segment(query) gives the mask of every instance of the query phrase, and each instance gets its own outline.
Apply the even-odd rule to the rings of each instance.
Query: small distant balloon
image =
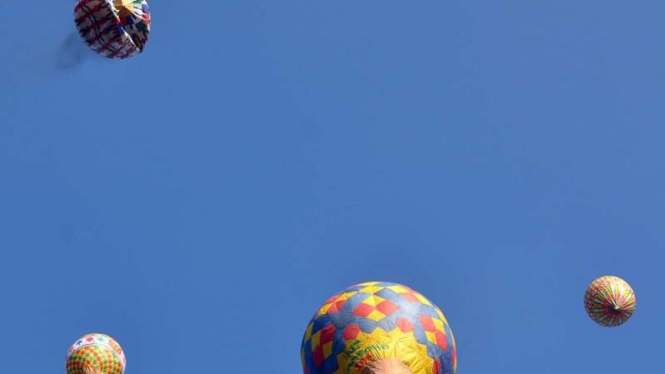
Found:
[[[104,334],[94,333],[85,335],[79,339],[69,348],[66,361],[66,374],[123,374],[126,367],[126,359],[123,351],[119,343],[109,336]]]
[[[146,45],[150,32],[151,17],[148,5],[145,0],[77,0],[75,7],[75,23],[80,35],[88,46],[99,55],[113,59],[124,59],[141,53]]]
[[[636,300],[634,292],[630,285],[621,278],[614,276],[603,276],[593,281],[587,288],[584,299],[584,303],[586,311],[590,318],[601,326],[610,327],[618,326],[624,324],[633,314],[636,307]]]
[[[301,357],[304,374],[455,374],[457,366],[456,346],[452,332],[444,315],[438,307],[419,293],[406,286],[388,282],[366,282],[348,288],[329,298],[318,310],[307,326],[302,342]]]

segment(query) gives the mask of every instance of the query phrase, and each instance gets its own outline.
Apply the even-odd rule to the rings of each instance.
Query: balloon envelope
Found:
[[[151,20],[149,8],[146,0],[77,0],[75,7],[75,22],[78,30],[85,43],[95,52],[105,57],[117,59],[123,59],[133,56],[142,52],[149,36]]]
[[[406,286],[388,282],[368,282],[350,287],[328,299],[318,310],[308,325],[302,341],[301,356],[304,374],[362,374],[376,370],[369,370],[373,362],[383,361],[385,367],[392,366],[391,362],[404,363],[412,374],[452,374],[456,372],[456,349],[453,334],[441,310],[423,296]]]
[[[126,366],[126,359],[123,351],[119,344],[112,338],[104,334],[95,333],[85,335],[79,339],[69,348],[66,361],[66,370],[67,374],[85,374],[86,368],[92,368],[97,369],[106,374],[123,374]]]
[[[634,292],[630,285],[621,278],[613,276],[603,276],[593,281],[588,287],[585,294],[584,301],[585,309],[590,318],[600,325],[608,327],[618,326],[626,322],[632,315],[636,307],[636,301]]]

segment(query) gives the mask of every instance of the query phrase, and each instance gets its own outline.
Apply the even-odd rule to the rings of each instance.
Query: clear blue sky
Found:
[[[0,321],[2,373],[63,373],[65,351],[82,333],[106,332],[119,339],[129,358],[127,374],[226,373],[300,373],[299,343],[312,312],[331,294],[360,281],[383,280],[408,284],[437,303],[448,317],[459,347],[459,373],[647,373],[662,366],[663,311],[662,268],[665,257],[665,107],[665,4],[661,1],[558,0],[334,1],[290,0],[150,1],[154,29],[144,54],[126,61],[108,61],[86,53],[75,64],[61,62],[78,49],[62,45],[73,32],[73,1],[0,1]],[[635,287],[638,305],[635,317],[619,329],[600,328],[586,317],[582,304],[583,290],[596,276],[621,275]]]

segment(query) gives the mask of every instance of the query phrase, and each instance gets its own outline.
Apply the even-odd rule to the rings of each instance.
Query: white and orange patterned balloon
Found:
[[[123,374],[126,367],[126,359],[123,351],[119,344],[113,338],[104,334],[95,333],[85,335],[79,339],[69,348],[66,361],[66,374]]]

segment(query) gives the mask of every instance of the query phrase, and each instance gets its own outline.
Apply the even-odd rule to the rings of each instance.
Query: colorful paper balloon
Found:
[[[634,292],[630,285],[621,278],[613,276],[603,276],[593,281],[588,287],[585,294],[584,301],[585,309],[590,318],[600,325],[608,327],[618,326],[624,323],[632,316],[636,306],[636,301]]]
[[[146,0],[77,0],[75,7],[75,23],[80,35],[88,46],[97,53],[105,57],[116,59],[123,59],[133,56],[142,52],[149,37],[151,20],[149,8]]]
[[[85,335],[79,339],[69,348],[66,361],[66,374],[123,374],[126,367],[126,359],[123,351],[119,344],[111,337],[103,334],[94,333]]]
[[[315,314],[307,328],[302,341],[301,356],[304,374],[376,374],[380,373],[419,374],[455,374],[457,365],[455,340],[446,319],[440,309],[420,294],[406,286],[388,282],[368,282],[350,287],[328,299]]]

